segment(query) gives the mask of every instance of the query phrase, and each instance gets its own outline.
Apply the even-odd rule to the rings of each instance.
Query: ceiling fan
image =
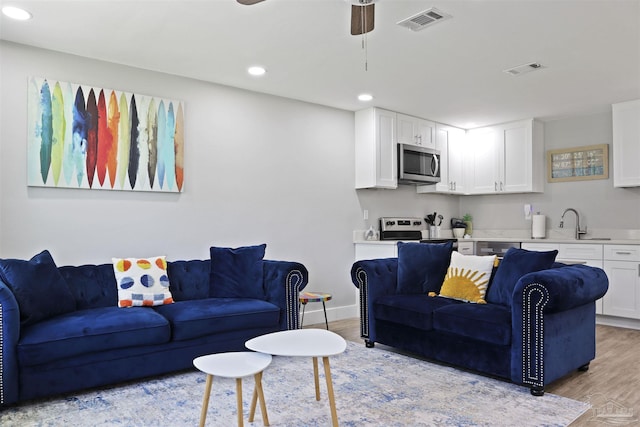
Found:
[[[361,35],[369,32],[374,29],[374,3],[379,0],[344,0],[351,4],[351,35]],[[237,0],[239,4],[248,5],[252,5],[263,1],[265,0]]]

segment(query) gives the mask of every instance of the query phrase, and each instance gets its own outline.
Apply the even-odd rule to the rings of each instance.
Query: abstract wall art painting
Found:
[[[184,102],[108,89],[99,88],[38,77],[30,77],[28,93],[28,185],[42,187],[117,190],[164,192],[182,192],[184,183]]]

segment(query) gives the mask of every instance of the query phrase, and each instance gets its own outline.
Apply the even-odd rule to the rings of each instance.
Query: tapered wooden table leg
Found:
[[[337,413],[333,388],[331,374],[330,370],[329,357],[323,357],[323,361],[324,367],[327,386],[329,400],[331,411],[332,420],[332,424],[334,427],[338,427],[338,422]]]
[[[319,377],[318,362],[317,357],[313,357],[314,378],[316,399],[318,401],[320,400],[320,396]]]
[[[258,400],[260,401],[260,406],[264,425],[269,427],[269,422],[268,417],[261,380],[262,376],[262,372],[254,374],[255,382],[255,386],[254,390],[250,409],[249,422],[253,422],[254,421],[256,405]]]
[[[238,425],[239,427],[243,427],[243,417],[242,396],[242,382],[241,378],[237,378],[236,380],[237,398],[237,404],[238,408],[237,413]]]
[[[213,376],[211,375],[207,375],[206,380],[205,391],[201,413],[200,422],[199,426],[204,427],[208,408],[208,404],[209,402]]]

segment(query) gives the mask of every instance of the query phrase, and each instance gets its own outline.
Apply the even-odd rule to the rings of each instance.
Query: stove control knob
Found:
[[[414,221],[413,224],[414,226],[418,226],[422,225],[422,221]]]
[[[389,226],[395,225],[395,221],[386,221],[386,224],[384,225]]]

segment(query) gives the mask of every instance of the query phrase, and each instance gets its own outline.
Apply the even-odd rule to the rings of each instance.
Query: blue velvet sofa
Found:
[[[477,304],[433,295],[438,293],[443,282],[451,252],[450,244],[399,243],[398,258],[366,260],[354,262],[351,272],[352,283],[359,288],[361,335],[369,348],[377,342],[441,362],[507,380],[530,388],[532,395],[544,395],[544,386],[575,370],[586,370],[595,356],[595,302],[607,292],[608,280],[603,270],[583,265],[566,265],[554,262],[556,251],[545,253],[532,253],[519,249],[510,249],[491,276],[486,295],[486,304]],[[428,250],[416,245],[431,246]]]
[[[244,350],[245,340],[275,331],[298,328],[298,292],[306,286],[309,274],[303,265],[295,262],[264,260],[259,256],[247,263],[235,256],[234,250],[226,251],[232,255],[214,267],[212,247],[212,259],[166,262],[166,267],[173,303],[148,307],[119,308],[113,264],[56,267],[49,253],[45,251],[28,261],[9,259],[0,260],[0,381],[0,407],[22,401],[191,368],[194,357],[211,353]],[[245,281],[234,290],[220,284],[232,280]]]

